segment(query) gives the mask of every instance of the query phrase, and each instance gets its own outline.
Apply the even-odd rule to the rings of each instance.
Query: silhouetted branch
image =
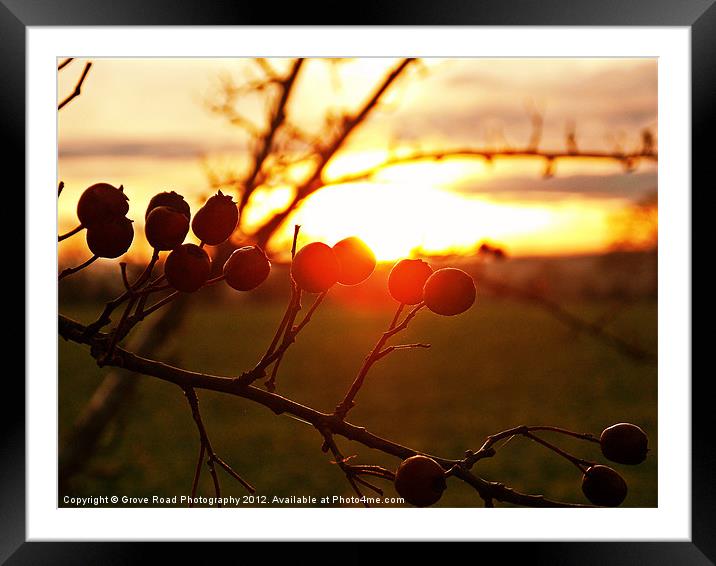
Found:
[[[243,184],[244,188],[239,200],[239,210],[242,211],[254,190],[257,184],[257,179],[266,159],[270,155],[276,134],[286,119],[286,108],[297,77],[304,62],[304,58],[298,58],[293,63],[286,79],[278,82],[281,87],[281,94],[275,107],[272,111],[268,128],[265,133],[258,141],[258,147],[254,157],[252,167]],[[264,61],[264,66],[269,64]]]
[[[62,70],[64,68],[71,63],[74,59],[75,58],[67,58],[58,65],[58,71]]]
[[[220,485],[216,471],[215,464],[219,465],[223,468],[243,486],[250,493],[255,493],[255,488],[247,482],[224,461],[217,455],[213,449],[201,417],[198,402],[198,398],[195,391],[192,387],[186,387],[184,392],[190,406],[193,418],[196,424],[199,433],[201,446],[199,459],[199,463],[203,458],[204,454],[208,455],[206,464],[208,468],[213,481],[217,502],[217,506],[221,507],[220,499],[221,495]],[[200,474],[200,463],[197,466],[192,487],[192,497],[194,496],[197,487]],[[192,501],[190,501],[188,506],[192,506]]]
[[[419,151],[401,156],[392,157],[379,164],[359,172],[329,179],[324,184],[331,185],[359,182],[369,180],[380,171],[390,167],[423,161],[440,161],[450,159],[476,158],[490,161],[500,158],[542,159],[548,164],[553,164],[559,160],[594,160],[611,161],[623,164],[628,162],[634,163],[639,160],[658,161],[658,155],[652,152],[646,153],[641,152],[629,153],[596,151],[592,152],[574,152],[573,150],[552,152],[526,149],[510,149],[496,150],[485,148],[474,148],[466,147],[441,151]]]
[[[72,93],[66,98],[58,105],[58,110],[60,110],[81,94],[81,89],[89,71],[92,66],[92,62],[87,62],[81,75]]]
[[[332,414],[324,413],[281,396],[247,384],[240,379],[206,374],[190,371],[139,356],[117,346],[105,364],[117,367],[172,383],[186,391],[190,388],[216,391],[250,400],[268,408],[276,414],[288,414],[315,427],[319,432],[326,431],[402,459],[423,453],[374,434],[363,427],[354,425]],[[463,461],[428,455],[447,470],[476,489],[483,499],[492,499],[518,505],[534,507],[586,507],[583,505],[554,501],[539,495],[529,495],[518,492],[498,482],[492,482],[475,475],[462,465]],[[106,355],[108,335],[99,334],[91,338],[86,338],[86,326],[59,314],[59,335],[65,339],[89,346],[91,355],[97,360]]]
[[[98,256],[94,255],[81,264],[77,266],[65,269],[60,273],[58,277],[58,281],[60,281],[68,276],[73,274],[87,267],[96,261],[100,257]]]
[[[312,173],[296,190],[295,196],[284,210],[276,213],[267,220],[263,224],[253,235],[260,245],[264,246],[270,237],[297,206],[307,197],[322,187],[321,176],[328,163],[342,146],[356,127],[363,123],[370,113],[378,104],[382,97],[389,88],[415,59],[408,58],[402,60],[396,67],[387,74],[368,99],[354,115],[345,117],[339,132],[330,140],[317,150],[317,164],[314,168]]]
[[[363,384],[371,367],[378,361],[396,349],[413,348],[429,348],[430,346],[426,344],[412,344],[388,347],[384,349],[385,345],[390,338],[405,329],[411,321],[424,306],[424,303],[418,303],[406,316],[401,323],[396,325],[396,322],[403,307],[401,303],[396,314],[387,331],[385,331],[365,360],[359,372],[345,396],[343,400],[338,404],[334,412],[335,417],[343,419],[355,404],[354,400],[356,396]]]

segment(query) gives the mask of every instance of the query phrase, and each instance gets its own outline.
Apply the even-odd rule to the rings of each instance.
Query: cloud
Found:
[[[197,158],[203,155],[214,153],[235,153],[244,151],[247,147],[243,144],[233,144],[225,143],[211,144],[203,140],[184,140],[178,141],[174,139],[169,140],[157,139],[159,140],[139,141],[109,140],[101,141],[78,140],[60,143],[58,153],[60,159],[85,158],[99,157],[106,158],[133,157],[148,157],[160,159],[176,159]]]
[[[536,107],[544,117],[543,144],[549,146],[563,147],[565,127],[570,120],[576,124],[578,141],[585,147],[596,149],[610,147],[615,137],[623,137],[631,143],[637,143],[642,129],[646,127],[655,128],[657,117],[657,66],[654,60],[605,60],[591,65],[583,60],[520,60],[469,61],[449,66],[429,77],[418,88],[424,89],[412,102],[394,115],[387,115],[382,119],[397,139],[416,140],[426,135],[439,136],[454,144],[486,142],[486,137],[499,131],[514,145],[526,144],[531,131],[530,112]]]
[[[631,174],[558,176],[546,179],[533,176],[486,178],[467,180],[451,187],[453,191],[468,194],[479,194],[488,195],[493,198],[511,200],[560,200],[574,196],[596,198],[621,198],[637,200],[647,194],[657,190],[658,181],[656,172],[636,172]]]

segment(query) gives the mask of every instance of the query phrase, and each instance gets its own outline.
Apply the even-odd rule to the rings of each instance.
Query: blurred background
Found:
[[[397,352],[374,367],[348,420],[397,442],[444,457],[459,458],[466,449],[478,449],[487,435],[521,424],[548,424],[596,434],[615,422],[631,421],[648,431],[651,451],[646,463],[636,467],[614,465],[630,485],[625,506],[657,506],[657,60],[648,59],[335,59],[329,60],[99,59],[70,61],[58,73],[58,102],[66,98],[84,75],[80,94],[59,111],[58,180],[66,184],[58,201],[58,233],[75,227],[77,198],[87,186],[100,181],[125,186],[136,241],[125,258],[131,272],[140,271],[152,253],[142,233],[145,206],[155,193],[172,189],[184,195],[194,211],[219,188],[235,197],[241,209],[241,223],[231,242],[211,250],[218,268],[233,248],[248,242],[265,245],[275,265],[270,278],[259,290],[246,294],[219,285],[174,302],[141,325],[127,338],[128,348],[188,369],[233,376],[254,365],[269,344],[290,295],[287,264],[294,224],[301,224],[299,245],[319,239],[329,244],[357,234],[374,250],[380,263],[371,278],[358,286],[334,288],[282,362],[277,393],[327,412],[343,397],[362,361],[392,317],[395,307],[386,290],[387,271],[399,257],[423,257],[434,266],[459,266],[474,275],[479,300],[467,314],[447,318],[421,312],[400,342],[430,342],[432,349]],[[200,444],[183,393],[175,386],[97,366],[83,346],[59,340],[60,506],[64,495],[188,496]],[[321,437],[311,427],[241,399],[198,390],[204,420],[217,452],[264,495],[352,495],[344,476],[320,449]],[[578,470],[527,439],[515,438],[492,459],[480,461],[474,472],[522,491],[583,503]],[[117,261],[101,260],[59,284],[60,312],[85,323],[95,320],[105,302],[123,291]],[[81,234],[59,244],[59,268],[79,264],[90,256]],[[452,480],[440,506],[466,507],[483,505],[473,489]],[[357,455],[355,462],[397,467],[396,459],[338,438],[344,455]],[[599,459],[598,446],[550,437],[582,457]],[[242,487],[223,475],[222,494],[242,495]],[[212,495],[211,478],[204,473],[199,493]]]

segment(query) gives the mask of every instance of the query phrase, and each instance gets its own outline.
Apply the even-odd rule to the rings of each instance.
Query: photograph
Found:
[[[659,507],[658,335],[659,57],[492,57],[410,58],[88,57],[57,57],[57,291],[58,295],[57,508],[298,508]]]

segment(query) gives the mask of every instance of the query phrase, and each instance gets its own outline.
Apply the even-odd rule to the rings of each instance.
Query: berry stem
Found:
[[[208,286],[216,283],[225,280],[225,275],[221,275],[216,277],[212,279],[207,280],[204,284],[204,286]]]
[[[84,229],[84,226],[81,224],[78,226],[66,233],[58,236],[58,242],[62,242],[64,240],[78,233]]]
[[[540,444],[558,454],[574,464],[582,471],[584,471],[583,466],[592,466],[593,462],[581,459],[563,450],[549,442],[534,434],[533,431],[549,431],[556,432],[592,442],[593,436],[589,434],[578,433],[557,427],[547,426],[527,426],[523,425],[506,430],[489,436],[480,449],[476,452],[468,451],[462,462],[464,468],[469,469],[478,461],[484,458],[495,456],[495,450],[494,445],[501,440],[506,439],[510,439],[516,436],[523,436]]]
[[[572,431],[558,427],[550,426],[533,426],[528,428],[531,431],[549,431],[565,435],[595,443],[599,444],[600,440],[594,435],[590,433],[580,433]]]
[[[391,347],[384,350],[384,346],[391,337],[405,329],[411,320],[416,316],[420,309],[424,307],[424,303],[421,302],[412,309],[406,316],[401,323],[396,325],[402,311],[404,305],[400,305],[395,315],[388,328],[382,335],[372,350],[366,358],[351,386],[344,398],[337,406],[333,415],[342,420],[343,420],[354,405],[354,400],[364,382],[369,371],[375,362],[396,349],[398,347]],[[404,347],[427,347],[427,345],[401,345]]]
[[[402,303],[398,306],[398,307],[389,327],[389,330],[393,329],[396,325],[401,314],[406,304]]]
[[[527,431],[524,436],[546,447],[569,461],[573,464],[583,473],[585,472],[587,468],[593,465],[595,463],[578,458],[554,445]]]
[[[60,273],[58,277],[58,281],[60,281],[66,277],[75,273],[87,267],[99,258],[99,256],[93,255],[93,256],[81,264],[75,267],[67,268]]]

